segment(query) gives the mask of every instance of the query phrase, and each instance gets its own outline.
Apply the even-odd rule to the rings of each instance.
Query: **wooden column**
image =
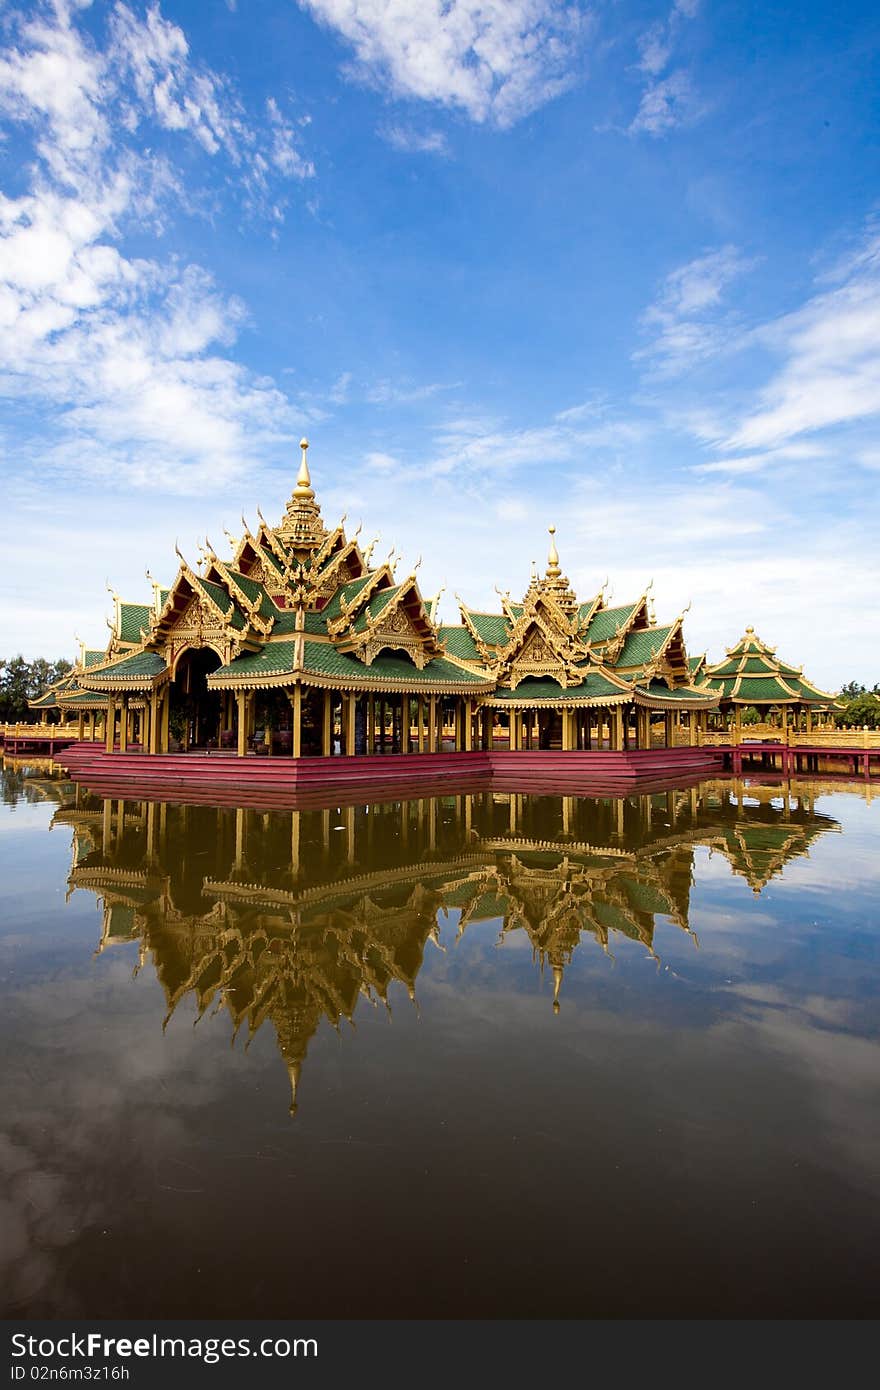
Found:
[[[237,754],[240,758],[247,754],[247,736],[248,700],[247,691],[236,691],[238,721],[237,738]]]
[[[812,732],[812,710],[810,706],[807,706],[805,713],[805,732],[808,734]]]
[[[574,720],[575,716],[573,711],[562,710],[562,725],[561,734],[563,751],[573,751],[576,746],[574,734]]]
[[[371,692],[367,698],[366,750],[368,754],[375,754],[375,695]]]
[[[332,699],[330,690],[325,690],[323,694],[322,707],[322,755],[326,757],[331,755],[332,751]]]
[[[346,696],[344,705],[345,719],[345,731],[344,736],[346,756],[354,756],[355,752],[357,695],[352,692]]]
[[[665,731],[665,738],[666,746],[670,747],[674,745],[675,738],[674,734],[675,724],[673,711],[666,711],[664,719]]]
[[[77,716],[77,735],[79,740],[82,741],[84,737],[84,715],[82,711],[80,711]]]
[[[428,708],[428,749],[429,753],[435,753],[437,749],[437,695],[433,693],[429,695]]]
[[[461,702],[461,713],[463,729],[463,745],[464,751],[471,751],[473,746],[473,738],[472,713],[471,702],[469,698],[465,697]]]
[[[116,704],[115,697],[109,696],[107,704],[105,746],[106,752],[112,752],[115,740],[115,730]]]
[[[292,708],[292,757],[299,759],[302,755],[302,707],[303,687],[298,681],[292,692],[288,692],[288,694]]]
[[[742,740],[742,706],[737,703],[734,707],[734,741],[738,746]]]
[[[150,705],[149,743],[148,750],[151,755],[156,754],[159,746],[160,698],[159,692],[155,687],[151,694]]]
[[[623,751],[625,739],[624,722],[624,707],[618,704],[613,707],[612,717],[613,729],[613,734],[610,740],[614,749],[618,751]]]
[[[424,728],[425,700],[423,694],[419,694],[417,698],[417,715],[418,737],[418,751],[420,754],[425,752],[425,732]]]

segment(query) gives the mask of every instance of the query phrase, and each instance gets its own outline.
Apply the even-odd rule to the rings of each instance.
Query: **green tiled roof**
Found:
[[[621,652],[614,663],[616,667],[623,668],[641,665],[651,660],[662,647],[672,631],[672,626],[650,628],[629,634],[625,639]]]
[[[777,700],[790,702],[796,698],[776,676],[746,678],[741,681],[737,696],[738,700],[745,700],[749,702],[776,702]]]
[[[141,629],[149,630],[152,620],[153,613],[152,606],[148,604],[133,604],[124,602],[119,604],[119,639],[124,642],[133,643],[141,643]]]
[[[265,596],[265,590],[261,583],[230,568],[229,573],[231,578],[237,587],[254,603]]]
[[[371,619],[374,621],[388,605],[400,592],[400,586],[393,586],[372,595],[353,625],[354,631],[358,633],[364,632],[368,626],[367,607],[370,611]]]
[[[586,621],[596,604],[598,599],[594,598],[584,603],[581,603],[578,608],[578,620],[581,624]]]
[[[734,676],[738,673],[740,662],[739,660],[729,660],[716,666],[711,668],[711,673],[713,677],[717,677]],[[766,663],[761,666],[761,670],[766,673],[767,669]]]
[[[261,556],[272,565],[272,566],[279,574],[283,574],[283,566],[281,562],[270,548],[259,546],[257,548]]]
[[[83,663],[86,668],[94,665],[106,659],[106,651],[99,649],[88,649],[83,652]]]
[[[506,645],[509,639],[512,626],[509,619],[504,614],[490,614],[480,613],[467,609],[467,616],[481,639],[489,645],[502,646]]]
[[[75,692],[65,692],[62,699],[61,704],[65,707],[81,705],[92,707],[97,703],[103,704],[106,700],[106,694],[100,692],[79,691]]]
[[[605,641],[613,637],[620,626],[625,626],[632,618],[638,607],[638,602],[624,606],[600,610],[592,620],[585,635],[585,640],[590,643]]]
[[[276,610],[272,631],[273,636],[292,634],[296,631],[296,614],[294,610],[280,611]]]
[[[619,697],[627,692],[595,671],[588,674],[580,685],[564,688],[552,679],[526,678],[514,690],[498,689],[491,694],[490,703],[516,701],[525,701],[539,703],[565,703],[587,699],[597,699],[610,696]]]
[[[266,618],[274,616],[278,610],[261,583],[231,568],[228,571],[231,586],[240,590],[252,604],[259,604],[258,610],[261,616]]]
[[[450,654],[463,659],[478,662],[482,661],[470,631],[466,627],[462,626],[440,626],[437,634]]]
[[[292,671],[295,659],[296,642],[271,642],[260,652],[237,657],[231,662],[221,667],[209,677],[209,684],[220,678],[228,678],[273,676]]]
[[[713,690],[696,690],[689,687],[679,687],[672,690],[660,681],[653,681],[645,685],[638,687],[640,694],[666,701],[678,701],[682,703],[712,701],[717,698],[717,693]]]
[[[468,672],[444,658],[433,658],[421,672],[407,657],[382,653],[368,666],[355,657],[338,651],[332,644],[305,642],[305,670],[314,674],[369,681],[380,685],[389,684],[393,687],[399,685],[413,689],[440,684],[482,684],[491,685],[491,681],[483,681],[477,673]]]
[[[223,586],[194,575],[194,580],[199,587],[216,605],[224,616],[226,621],[237,631],[241,631],[248,626],[247,620],[230,595]]]
[[[514,620],[518,620],[524,610],[524,604],[514,604],[512,603],[508,605],[510,612],[513,616]]]
[[[160,588],[159,593],[160,604],[164,607],[171,591],[169,588]]]
[[[327,620],[325,610],[318,612],[307,611],[304,615],[304,631],[307,633],[326,635],[327,629]],[[277,632],[277,623],[274,629]]]
[[[197,575],[192,575],[194,581],[206,596],[210,598],[224,614],[229,610],[232,600],[226,589],[218,583],[204,579]]]
[[[369,583],[374,578],[375,572],[370,572],[339,587],[321,611],[324,618],[329,621],[342,615],[342,603],[343,597],[349,606],[354,604],[358,595]]]
[[[118,658],[103,669],[95,670],[87,676],[84,674],[81,680],[89,684],[91,680],[110,681],[124,681],[140,678],[151,680],[166,669],[165,659],[157,652],[137,652],[132,654]]]
[[[49,709],[56,708],[58,704],[55,691],[51,690],[33,700],[28,701],[29,708],[34,709]]]

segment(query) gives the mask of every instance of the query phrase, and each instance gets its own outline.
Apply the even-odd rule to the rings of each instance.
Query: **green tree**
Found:
[[[845,727],[853,727],[860,728],[866,726],[873,729],[880,728],[880,694],[864,691],[849,701],[844,710],[837,714],[837,722]]]
[[[29,721],[33,716],[28,706],[28,701],[36,698],[72,669],[71,663],[63,658],[51,662],[41,657],[28,663],[21,654],[9,659],[0,659],[0,722]]]

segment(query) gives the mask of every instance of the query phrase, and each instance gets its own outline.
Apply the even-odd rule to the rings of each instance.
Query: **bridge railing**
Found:
[[[740,732],[739,747],[754,742],[776,744],[781,747],[848,750],[862,751],[880,749],[880,730],[860,729],[814,729],[809,732],[766,725],[743,726]],[[732,747],[737,745],[735,730],[721,730],[697,731],[697,745],[703,747]],[[687,742],[687,730],[678,730],[678,736],[684,735],[680,742]]]
[[[75,740],[79,738],[77,723],[67,724],[43,724],[18,722],[16,723],[0,723],[0,735],[4,740],[25,739],[41,739],[48,740],[60,737]]]

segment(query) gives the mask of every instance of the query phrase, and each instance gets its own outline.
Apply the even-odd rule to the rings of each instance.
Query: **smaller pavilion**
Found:
[[[795,667],[779,660],[774,649],[760,639],[752,627],[748,627],[742,638],[728,651],[725,659],[714,665],[704,666],[694,677],[720,695],[720,711],[732,716],[736,744],[741,741],[743,710],[750,707],[766,718],[774,711],[778,711],[780,731],[787,732],[790,713],[797,723],[803,715],[806,733],[812,731],[814,713],[840,707],[834,695],[822,691],[804,676],[802,667]]]

